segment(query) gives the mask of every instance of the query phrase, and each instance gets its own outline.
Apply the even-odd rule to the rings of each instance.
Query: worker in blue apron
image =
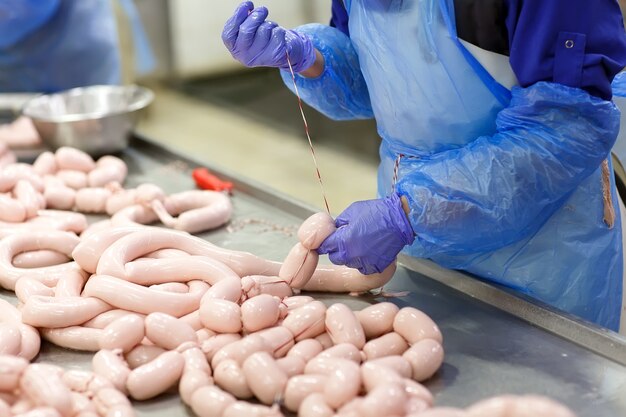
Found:
[[[75,87],[99,84],[120,84],[121,74],[118,33],[111,0],[0,0],[0,92],[54,92]],[[148,73],[155,64],[137,12],[132,0],[119,0],[120,6],[130,20],[136,54],[136,68],[138,73]]]
[[[338,230],[325,241],[319,252],[328,253],[331,261],[371,273],[385,269],[402,250],[413,256],[430,259],[445,267],[458,269],[517,290],[560,309],[617,331],[622,307],[623,264],[621,220],[609,156],[619,129],[620,112],[611,101],[611,80],[626,64],[626,34],[616,0],[348,0],[333,2],[333,25],[313,25],[287,30],[268,20],[268,10],[242,2],[224,28],[223,41],[236,59],[249,66],[281,67],[287,85],[291,88],[286,51],[294,68],[299,91],[306,102],[333,119],[375,118],[381,138],[377,200],[355,202],[336,218]]]

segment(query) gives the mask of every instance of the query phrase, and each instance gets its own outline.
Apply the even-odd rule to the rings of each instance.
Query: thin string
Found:
[[[319,168],[314,149],[310,135],[307,120],[304,112],[301,98],[298,89],[295,76],[288,52],[286,52],[288,66],[291,74],[294,87],[295,91],[298,101],[300,112],[303,120],[305,132],[307,137],[316,171],[317,176],[319,181],[321,192],[328,214],[330,215],[330,211],[329,206],[324,187],[321,174]]]
[[[391,186],[391,193],[395,192],[395,187],[397,183],[398,179],[399,166],[401,159],[404,155],[399,153],[395,161],[393,173],[393,178]]]

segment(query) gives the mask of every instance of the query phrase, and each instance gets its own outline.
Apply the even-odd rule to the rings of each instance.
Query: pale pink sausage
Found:
[[[76,191],[73,189],[68,187],[63,184],[63,186],[47,186],[44,191],[43,195],[46,203],[46,207],[53,209],[66,210],[70,210],[75,206]]]
[[[113,228],[109,228],[93,234],[88,237],[81,240],[75,247],[71,255],[74,260],[86,271],[90,273],[95,273],[100,258],[103,252],[110,246],[121,238],[139,230],[143,230],[143,227],[137,226],[129,226],[131,227]]]
[[[33,296],[47,296],[51,297],[54,296],[54,289],[51,288],[45,285],[38,280],[27,276],[23,276],[22,278],[18,279],[15,285],[15,292],[20,302],[25,303],[27,299]]]
[[[60,277],[56,285],[55,290],[55,297],[61,297],[59,298],[70,297],[78,297],[80,296],[85,283],[87,279],[87,275],[82,271],[69,271]]]
[[[83,394],[90,398],[101,389],[106,388],[112,388],[111,382],[98,375],[97,375],[90,371],[74,370],[69,370],[64,372],[61,378],[64,384],[73,391]]]
[[[467,413],[463,410],[455,408],[445,407],[438,407],[423,411],[417,414],[411,414],[406,416],[409,417],[469,417]],[[485,414],[481,414],[480,417],[494,417],[496,416]]]
[[[29,223],[36,227],[66,231],[78,234],[85,230],[88,226],[87,220],[84,214],[57,210],[51,210],[47,209],[38,211],[38,217],[29,220]],[[62,252],[69,256],[71,253]]]
[[[199,310],[195,311],[181,317],[180,316],[180,320],[190,326],[196,333],[198,336],[198,331],[203,330],[209,333],[209,329],[204,329],[200,318]],[[210,332],[211,334],[206,336],[204,340],[209,337],[214,335],[214,332]],[[198,342],[201,342],[200,338],[198,338]]]
[[[396,263],[389,265],[381,274],[361,275],[358,270],[342,266],[326,265],[318,266],[312,277],[308,282],[303,289],[307,291],[330,292],[340,292],[344,293],[355,292],[360,293],[369,291],[373,289],[382,287],[390,281],[394,274],[396,269]]]
[[[184,360],[181,354],[175,351],[170,351],[162,354],[151,362],[136,368],[130,374],[127,381],[127,388],[131,397],[137,400],[143,400],[152,398],[162,393],[178,381],[182,374],[184,364]]]
[[[214,370],[213,374],[214,380],[216,385],[225,390],[239,399],[248,399],[253,397],[253,393],[250,388],[245,374],[241,366],[234,359],[227,359],[220,362]]]
[[[18,322],[20,323],[16,323],[20,331],[22,340],[21,349],[18,355],[20,357],[28,360],[32,360],[39,353],[41,341],[39,333],[34,327]]]
[[[263,294],[267,294],[281,298],[292,296],[293,292],[292,289],[287,282],[276,276],[249,275],[251,276],[244,276],[241,280],[241,285],[243,290],[246,294],[246,298],[251,298]]]
[[[125,267],[126,277],[128,280],[138,284],[147,285],[163,283],[175,281],[186,282],[193,280],[203,280],[212,285],[223,279],[235,279],[239,280],[239,276],[231,269],[221,262],[205,256],[192,256],[186,255],[183,262],[178,258],[168,258],[148,260],[139,262],[128,262]]]
[[[182,250],[192,255],[207,256],[222,262],[242,277],[252,275],[276,275],[281,264],[263,259],[250,253],[230,250],[218,247],[200,238],[180,232],[158,228],[145,228],[140,231],[136,232],[117,240],[102,253],[98,267],[98,273],[109,274],[115,276],[126,277],[125,264],[146,254],[160,249],[171,248]]]
[[[382,415],[394,415],[401,416],[406,413],[406,408],[407,396],[403,388],[400,384],[392,383],[385,383],[377,386],[366,396],[360,405],[360,412],[363,417],[378,417]]]
[[[352,399],[359,393],[361,386],[361,372],[359,366],[354,362],[349,360],[336,358],[314,358],[305,366],[305,373],[310,374],[320,374],[327,375],[328,379],[324,389],[324,397],[327,403],[333,408],[337,409]]]
[[[55,409],[51,407],[38,407],[31,410],[27,411],[23,413],[15,414],[18,417],[61,417],[62,415]]]
[[[13,415],[22,415],[32,410],[35,406],[34,402],[24,393],[21,393],[14,402],[11,407],[11,411]]]
[[[17,162],[17,158],[15,154],[9,151],[0,155],[0,167],[5,167],[13,164]]]
[[[318,263],[319,256],[316,251],[309,250],[300,243],[297,243],[289,252],[279,272],[278,276],[289,284],[293,288],[303,288],[312,276]]]
[[[76,416],[81,413],[90,412],[96,414],[96,409],[92,402],[86,395],[75,392],[71,392],[72,402],[72,415]]]
[[[214,370],[220,362],[227,359],[234,359],[238,364],[242,364],[247,357],[256,352],[263,351],[268,351],[270,349],[263,338],[257,334],[253,334],[241,339],[225,345],[218,350],[211,358],[211,365]],[[205,349],[206,341],[202,348],[205,353],[207,353]]]
[[[87,175],[87,182],[90,187],[103,187],[108,184],[113,183],[123,183],[126,175],[122,170],[121,172],[118,168],[111,166],[106,167],[99,167],[91,171]]]
[[[256,404],[252,404],[244,401],[238,401],[226,407],[221,417],[283,417],[283,415],[280,411],[278,405],[271,407],[264,406]]]
[[[20,180],[28,180],[38,191],[42,191],[44,187],[42,178],[34,172],[33,168],[31,165],[23,163],[17,163],[5,166],[0,171],[0,192],[9,192],[14,187],[16,182]]]
[[[337,410],[336,416],[347,417],[360,417],[360,413],[359,409],[364,397],[356,397],[347,403]]]
[[[120,309],[113,309],[100,314],[92,319],[84,323],[83,326],[92,328],[103,329],[110,324],[116,320],[127,315],[131,314],[135,314],[141,317],[144,316],[124,310]]]
[[[381,384],[395,383],[400,384],[404,383],[401,375],[393,369],[384,365],[379,363],[375,363],[375,360],[363,363],[360,370],[361,372],[362,381],[366,392],[369,392],[377,386]]]
[[[328,377],[324,375],[309,374],[292,376],[288,381],[286,385],[284,397],[284,404],[287,409],[294,412],[298,410],[303,400],[312,393],[322,393],[327,382]]]
[[[13,193],[16,200],[21,203],[25,210],[26,218],[31,218],[37,215],[38,210],[44,209],[46,204],[44,198],[33,186],[30,182],[23,180],[19,180],[16,184],[13,190]]]
[[[136,189],[136,203],[149,203],[154,200],[158,200],[163,201],[166,197],[165,193],[158,185],[148,183],[144,183],[139,185]]]
[[[321,344],[324,349],[327,349],[333,346],[334,344],[330,336],[327,332],[325,332],[320,335],[314,338],[317,341]]]
[[[202,304],[204,299],[219,299],[228,300],[232,302],[238,302],[242,296],[242,288],[243,280],[228,278],[230,279],[223,279],[212,285],[203,297],[200,304]]]
[[[280,368],[289,378],[298,375],[303,374],[306,363],[301,359],[295,356],[288,356],[281,358],[277,359],[277,364]]]
[[[91,188],[87,187],[81,189],[76,192],[75,201],[76,209],[81,212],[86,213],[105,213],[106,203],[112,192],[104,188]]]
[[[306,363],[324,350],[323,346],[315,339],[306,339],[298,342],[291,348],[287,354],[287,357],[295,357],[300,359]]]
[[[180,293],[186,293],[189,291],[189,287],[186,284],[178,282],[166,282],[168,283],[150,285],[149,288],[161,291]]]
[[[194,233],[219,227],[229,221],[232,213],[232,205],[228,196],[220,192],[212,191],[191,190],[171,195],[166,199],[161,207],[156,203],[155,208],[158,211],[161,221],[169,227],[190,233]],[[174,219],[170,215],[179,216]]]
[[[159,259],[178,258],[186,258],[190,256],[188,253],[177,249],[167,248],[166,249],[162,249],[149,253],[144,256],[147,258]]]
[[[496,397],[479,402],[466,409],[467,417],[489,416],[500,417],[530,417],[539,416],[562,417],[575,417],[574,413],[566,407],[547,397],[532,395],[520,396],[507,395]]]
[[[204,298],[200,304],[200,320],[206,328],[217,333],[236,333],[240,332],[242,328],[241,313],[241,307],[236,303],[231,301],[211,298]]]
[[[321,212],[314,214],[305,220],[300,227],[297,234],[299,240],[306,249],[311,250],[317,250],[323,241],[336,230],[335,223],[331,216],[325,212]]]
[[[75,190],[87,187],[88,184],[87,175],[83,172],[75,170],[69,170],[58,170],[55,174],[57,178],[61,179],[66,186]]]
[[[119,171],[126,175],[127,171],[127,166],[125,162],[121,159],[117,157],[110,155],[106,155],[101,157],[97,160],[96,165],[99,169],[101,167],[106,167],[110,166],[117,167]]]
[[[399,309],[395,304],[388,302],[381,302],[367,307],[355,313],[363,328],[365,335],[368,340],[381,336],[392,331],[394,319],[399,310]]]
[[[369,341],[362,348],[367,360],[370,360],[387,356],[398,355],[402,355],[409,347],[404,338],[394,331]]]
[[[121,190],[114,192],[108,200],[105,208],[108,215],[112,216],[117,213],[124,209],[134,205],[136,200],[136,190],[133,189],[129,190]],[[94,181],[94,184],[101,182],[99,181]],[[91,185],[96,187],[99,185]]]
[[[207,359],[202,350],[194,343],[188,343],[189,347],[184,350],[181,353],[185,362],[184,371],[193,370],[200,370],[206,373],[210,376],[211,374],[211,369]]]
[[[62,169],[77,170],[86,173],[96,168],[96,164],[88,154],[75,148],[67,147],[62,147],[57,149],[54,155],[58,169]]]
[[[20,387],[27,396],[38,406],[51,407],[59,411],[60,414],[65,417],[70,417],[72,410],[72,400],[70,391],[61,380],[59,373],[49,367],[49,365],[35,364],[30,364],[24,371],[20,380]]]
[[[272,404],[282,397],[286,386],[288,377],[277,364],[275,359],[268,352],[256,352],[248,357],[244,362],[242,368],[250,389],[261,402],[268,405]]]
[[[36,268],[50,266],[68,262],[71,260],[67,255],[53,250],[40,250],[36,251],[31,251],[18,254],[13,258],[13,266],[20,268]]]
[[[291,331],[294,336],[296,341],[317,337],[325,331],[326,306],[321,301],[312,301],[300,307],[290,311],[283,321],[282,325]]]
[[[144,324],[144,320],[141,316],[134,314],[126,314],[117,319],[109,324],[104,328],[98,345],[103,349],[113,350],[114,349],[120,349],[125,353],[129,352],[142,341],[145,335]]]
[[[280,299],[267,294],[262,294],[245,301],[241,306],[241,322],[242,320],[244,330],[249,333],[258,331],[275,325],[278,321],[280,315],[280,311],[279,307],[280,303]]]
[[[150,362],[166,351],[162,348],[157,346],[149,345],[138,345],[129,352],[125,356],[126,361],[131,369],[134,369]]]
[[[275,358],[280,358],[286,356],[287,352],[294,346],[295,342],[292,333],[287,328],[280,326],[265,329],[255,333],[254,334],[262,337],[265,343],[269,348],[269,352],[272,353]]]
[[[300,295],[298,296],[291,296],[283,298],[282,302],[287,308],[290,311],[303,306],[315,300],[313,297]]]
[[[109,305],[98,298],[77,296],[73,297],[57,297],[31,296],[26,302],[22,308],[22,319],[24,323],[37,327],[58,328],[63,328],[80,324],[112,308]]]
[[[27,214],[26,207],[19,201],[8,196],[4,195],[0,195],[0,220],[8,222],[23,222],[27,219]]]
[[[119,349],[114,351],[102,349],[95,354],[92,360],[92,366],[94,373],[103,377],[110,381],[116,389],[125,392],[126,388],[126,383],[131,371],[124,359]]]
[[[94,405],[98,413],[105,416],[128,417],[134,416],[134,412],[131,404],[128,398],[121,392],[113,388],[104,388],[95,393],[93,400]]]
[[[149,314],[145,319],[145,333],[149,340],[161,347],[168,350],[172,350],[186,342],[192,342],[197,343],[197,338],[193,328],[180,320],[167,314],[157,312]]]
[[[156,222],[157,217],[153,210],[146,206],[137,204],[125,208],[119,211],[114,215],[111,218],[112,225],[116,227],[138,225],[147,225]]]
[[[342,343],[353,343],[357,348],[362,349],[365,344],[365,336],[361,325],[354,313],[344,304],[336,303],[329,307],[326,312],[325,324],[326,330],[335,344]]]
[[[412,378],[417,381],[423,381],[432,377],[440,367],[444,359],[444,349],[438,341],[431,339],[423,339],[411,346],[402,356],[411,364],[413,372],[412,374]]]
[[[10,392],[15,390],[18,386],[21,376],[26,368],[29,364],[27,360],[22,358],[11,355],[0,355],[0,375],[3,375],[0,379],[0,392]]]
[[[316,356],[316,358],[337,358],[346,359],[354,362],[360,364],[363,358],[361,353],[356,346],[350,343],[341,343],[336,345],[325,350]]]
[[[44,328],[40,329],[43,338],[59,346],[74,350],[95,352],[100,350],[98,342],[101,336],[102,330],[98,329],[76,326],[71,327],[50,329]]]
[[[208,339],[201,344],[201,348],[207,358],[207,360],[212,361],[214,355],[224,347],[234,342],[238,342],[242,338],[240,334],[218,334]]]
[[[33,164],[33,170],[37,175],[43,176],[53,174],[58,170],[56,159],[53,153],[48,151],[45,151],[39,155],[36,159]]]
[[[384,366],[393,370],[398,373],[401,377],[406,378],[411,378],[412,372],[412,368],[410,363],[406,359],[401,356],[397,355],[387,356],[367,361],[370,363],[379,365]]]
[[[202,328],[201,324],[198,326],[200,330],[196,330],[196,334],[198,341],[199,344],[201,344],[212,337],[213,337],[217,334],[207,329]],[[186,316],[180,319],[183,320]],[[198,317],[198,323],[199,321],[199,315]]]
[[[100,275],[91,276],[85,287],[82,295],[96,297],[116,307],[145,314],[149,314],[153,312],[162,312],[177,317],[185,315],[197,309],[201,298],[208,288],[206,283],[199,281],[191,281],[190,286],[190,292],[186,294],[170,293],[154,290],[110,276]],[[141,304],[135,301],[141,299]]]
[[[0,322],[0,355],[8,355],[17,356],[21,349],[22,340],[20,332],[18,326],[10,323],[6,323]]]
[[[402,336],[411,345],[425,339],[431,339],[435,340],[441,344],[443,340],[441,333],[438,327],[432,319],[421,311],[411,307],[403,307],[396,315],[394,319],[393,326],[394,331]]]
[[[11,417],[13,413],[11,412],[11,408],[7,402],[0,398],[0,417]]]
[[[404,409],[406,414],[408,415],[421,413],[429,409],[431,407],[425,401],[419,398],[409,396],[406,401]]]
[[[59,278],[59,274],[72,270],[77,271],[79,266],[72,262],[64,264],[35,269],[17,268],[12,265],[12,260],[16,254],[29,251],[45,249],[51,249],[69,255],[78,243],[79,239],[75,234],[68,232],[52,230],[47,231],[32,231],[16,234],[6,237],[0,241],[0,286],[13,291],[15,283],[19,278],[25,275],[35,278],[50,286],[55,285]]]
[[[188,370],[184,370],[179,384],[179,392],[182,399],[186,404],[190,404],[193,393],[202,387],[214,385],[214,380],[207,372],[195,369],[190,369]]]
[[[405,391],[409,396],[411,398],[416,398],[421,400],[426,403],[429,408],[434,404],[434,399],[432,393],[426,387],[419,383],[411,379],[405,378],[404,381]]]
[[[326,400],[325,396],[319,393],[313,393],[304,399],[300,405],[298,412],[298,417],[332,417],[334,413],[333,409],[329,406]]]
[[[215,386],[207,386],[197,389],[192,395],[191,404],[190,404],[193,411],[199,417],[211,417],[222,416],[225,409],[236,401],[235,397]]]

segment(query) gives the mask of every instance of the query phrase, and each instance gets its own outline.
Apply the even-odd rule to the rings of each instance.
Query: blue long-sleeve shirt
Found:
[[[525,88],[541,80],[583,89],[591,94],[607,100],[611,98],[611,82],[616,74],[626,66],[626,38],[621,11],[616,0],[454,0],[458,37],[482,48],[509,56],[511,66],[521,86]],[[333,0],[331,25],[348,35],[348,16],[342,0]],[[590,1],[594,2],[593,13],[589,14],[589,7],[582,7]]]

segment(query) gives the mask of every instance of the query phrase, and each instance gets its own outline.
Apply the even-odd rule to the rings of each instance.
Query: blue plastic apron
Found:
[[[353,0],[345,2],[349,12],[350,37],[358,54],[361,69],[367,83],[382,142],[378,194],[385,197],[391,190],[395,162],[399,154],[403,154],[399,166],[400,177],[414,169],[413,161],[422,156],[464,146],[482,135],[494,135],[496,115],[509,104],[510,92],[495,81],[456,38],[453,0]],[[442,266],[466,271],[488,280],[513,288],[549,304],[614,330],[618,329],[622,289],[621,221],[618,214],[613,228],[609,229],[603,221],[602,177],[599,168],[579,186],[560,209],[533,235],[495,251],[458,256],[438,255],[430,258]],[[408,254],[421,258],[420,248],[414,245],[407,250]],[[619,214],[615,186],[611,182],[613,206]],[[407,39],[416,39],[415,47],[407,48]]]

